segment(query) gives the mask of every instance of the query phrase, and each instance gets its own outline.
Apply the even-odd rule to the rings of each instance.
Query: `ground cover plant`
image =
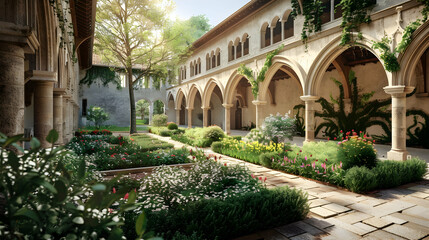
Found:
[[[177,128],[169,129],[168,126],[166,128],[165,126],[159,127],[150,126],[149,128],[149,132],[158,135],[163,136],[165,137],[174,135],[178,134],[182,134],[185,133],[185,128]]]
[[[405,162],[391,161],[382,161],[377,159],[375,150],[373,140],[363,133],[350,132],[346,132],[343,138],[341,130],[340,142],[332,141],[306,144],[301,148],[294,146],[289,149],[282,150],[257,143],[248,143],[225,139],[221,142],[216,142],[212,144],[213,151],[271,168],[344,187],[356,192],[363,192],[378,189],[397,186],[422,179],[426,171],[426,163],[418,159],[413,159]]]
[[[222,129],[220,127],[216,126],[210,126],[210,127],[186,129],[184,133],[182,134],[180,133],[172,135],[171,136],[172,139],[178,141],[194,146],[199,147],[210,147],[213,142],[218,141],[222,139],[226,136]]]
[[[62,161],[62,157],[70,154],[61,147],[57,147],[50,150],[40,149],[40,143],[35,137],[30,140],[31,150],[25,151],[17,144],[23,135],[8,138],[0,132],[0,195],[2,211],[0,215],[0,239],[7,239],[120,239],[124,236],[121,227],[124,223],[123,213],[136,207],[135,202],[135,192],[125,185],[114,194],[110,190],[115,180],[103,182],[87,182],[85,178],[86,166],[84,161],[80,161],[77,171],[70,171]],[[137,236],[142,237],[145,231],[145,216],[142,214],[137,217],[137,224],[131,223],[138,232]],[[47,141],[53,144],[58,138],[58,134],[52,130],[47,137]],[[125,201],[124,196],[129,196]]]
[[[302,191],[285,188],[269,190],[264,187],[263,183],[265,179],[258,179],[241,166],[229,166],[217,162],[215,156],[207,156],[197,151],[195,164],[189,171],[179,168],[173,168],[166,166],[157,167],[151,176],[141,180],[141,185],[138,189],[138,202],[142,204],[140,209],[126,215],[125,232],[129,238],[133,238],[135,233],[132,228],[127,227],[127,221],[134,222],[135,214],[144,210],[148,219],[148,230],[153,231],[166,239],[173,239],[178,236],[195,239],[225,239],[250,233],[256,230],[277,226],[304,218],[308,212],[307,196]]]
[[[189,162],[188,151],[181,149],[172,149],[173,145],[160,140],[151,138],[144,134],[135,134],[128,138],[120,136],[98,135],[84,135],[73,138],[67,146],[67,148],[73,151],[79,158],[84,160],[94,167],[95,170],[105,170],[140,167],[155,166],[166,164],[176,164]],[[76,164],[76,163],[70,162],[71,165]]]

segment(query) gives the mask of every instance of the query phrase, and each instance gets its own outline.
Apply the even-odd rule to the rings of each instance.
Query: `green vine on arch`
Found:
[[[258,74],[258,72],[254,72],[251,68],[247,67],[243,64],[237,69],[238,74],[245,76],[248,80],[251,85],[252,94],[253,94],[255,101],[258,97],[259,87],[259,83],[264,81],[266,73],[268,70],[272,65],[272,58],[275,56],[283,49],[284,45],[282,45],[273,51],[267,54],[266,59],[264,65],[260,71]]]
[[[307,44],[308,38],[311,33],[321,31],[321,27],[322,23],[321,17],[323,13],[324,8],[322,0],[302,0],[302,10],[298,0],[292,0],[292,9],[291,16],[295,19],[301,13],[305,18],[301,36],[303,43],[305,43],[305,47],[307,48]]]
[[[405,51],[407,47],[411,44],[412,40],[412,34],[428,19],[429,11],[429,0],[416,0],[419,2],[423,2],[424,6],[421,12],[423,20],[419,19],[408,24],[404,30],[402,38],[398,45],[392,51],[390,47],[392,40],[385,35],[379,42],[373,41],[373,48],[381,51],[382,53],[380,56],[384,63],[386,70],[390,72],[397,72],[401,69],[398,61],[397,56]]]
[[[342,28],[342,32],[341,41],[340,45],[344,46],[348,44],[354,45],[357,41],[362,39],[362,35],[359,30],[360,25],[363,23],[369,24],[371,21],[370,13],[371,9],[375,6],[376,2],[375,0],[341,0],[337,7],[341,7],[342,11],[342,22],[340,26]],[[358,36],[357,40],[353,39],[353,31],[358,31]]]
[[[119,79],[118,75],[113,68],[106,67],[100,66],[93,66],[92,68],[88,69],[85,76],[80,82],[81,85],[87,85],[88,87],[97,82],[103,86],[105,87],[110,83],[111,83],[115,84],[117,89],[121,89],[120,79]]]

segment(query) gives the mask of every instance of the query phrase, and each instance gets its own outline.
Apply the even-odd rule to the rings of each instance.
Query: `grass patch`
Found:
[[[139,125],[147,125],[148,123],[148,122],[145,118],[145,120],[140,119],[136,119],[136,124]]]
[[[157,139],[151,137],[145,134],[134,134],[129,138],[132,140],[138,145],[142,148],[143,151],[150,151],[160,149],[167,149],[172,148],[175,146],[173,144]]]

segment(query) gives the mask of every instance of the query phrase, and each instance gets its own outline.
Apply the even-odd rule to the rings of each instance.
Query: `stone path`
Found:
[[[308,193],[310,212],[307,219],[276,228],[237,238],[237,240],[257,240],[261,239],[272,240],[292,239],[296,240],[307,239],[399,239],[424,239],[429,240],[429,173],[424,181],[406,185],[396,188],[379,191],[368,195],[358,194],[309,180],[293,175],[277,171],[222,155],[216,154],[222,157],[220,161],[232,165],[244,165],[257,176],[267,177],[266,187],[276,187],[285,185],[302,190]],[[161,137],[157,135],[149,134],[154,137],[171,143],[179,148],[187,145],[172,140],[168,137]],[[204,151],[209,154],[215,154],[211,150],[205,149]]]

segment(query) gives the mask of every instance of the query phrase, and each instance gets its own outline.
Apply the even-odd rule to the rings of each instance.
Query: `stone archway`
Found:
[[[194,125],[199,126],[203,126],[203,121],[202,96],[201,91],[197,85],[193,84],[190,88],[190,90],[188,96],[187,107],[186,107],[188,111],[188,127],[191,128],[193,124]]]
[[[204,89],[203,96],[203,102],[202,106],[203,112],[203,125],[206,126],[215,125],[223,127],[224,116],[224,112],[222,108],[222,105],[224,97],[224,93],[223,86],[219,82],[214,79],[210,79],[207,83]]]

